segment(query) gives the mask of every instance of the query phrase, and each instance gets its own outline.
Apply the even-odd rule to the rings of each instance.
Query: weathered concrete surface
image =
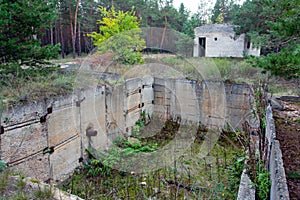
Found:
[[[1,121],[1,125],[4,126],[5,130],[9,130],[15,126],[19,127],[29,125],[33,123],[38,122],[40,121],[40,117],[44,116],[47,113],[46,108],[49,106],[47,102],[43,101],[36,101],[24,104],[19,104],[7,107],[4,108],[2,115]]]
[[[106,124],[106,129],[108,144],[108,146],[111,146],[116,138],[126,132],[125,123],[125,117],[124,106],[125,102],[124,85],[116,85],[112,90],[111,92],[106,94]]]
[[[241,177],[237,200],[255,200],[255,187],[251,187],[251,181],[247,174],[245,168],[244,170]]]
[[[79,136],[76,136],[76,137],[55,147],[53,152],[50,156],[50,169],[51,179],[56,180],[64,180],[64,178],[67,178],[67,175],[73,172],[75,168],[79,166],[79,159],[81,156],[81,141]],[[35,177],[37,176],[32,176]]]
[[[144,112],[146,116],[146,123],[148,123],[151,119],[152,115],[154,111],[154,92],[153,87],[154,81],[154,77],[148,76],[144,77],[143,76],[142,82],[143,86],[142,95],[142,112]]]
[[[266,159],[267,166],[269,170],[270,174],[270,178],[272,182],[271,184],[270,199],[275,200],[286,200],[290,199],[289,194],[285,172],[283,164],[282,154],[279,141],[276,138],[276,134],[274,121],[272,111],[272,107],[268,105],[266,113],[266,140],[265,142],[267,146]]]
[[[257,127],[257,116],[253,115],[252,109],[254,102],[254,96],[253,92],[249,86],[245,84],[223,84],[222,82],[202,81],[200,84],[195,81],[164,79],[154,78],[154,112],[157,117],[165,119],[169,119],[170,118],[174,120],[181,119],[182,123],[186,123],[188,121],[200,122],[205,125],[211,128],[217,129],[221,127],[224,128],[228,124],[234,130],[242,128],[242,123],[247,120],[252,127]]]
[[[71,95],[29,104],[9,107],[3,112],[1,124],[5,130],[1,136],[1,151],[0,158],[12,166],[23,170],[31,176],[38,179],[45,180],[51,179],[58,180],[74,170],[79,165],[79,161],[86,155],[85,149],[103,150],[111,146],[114,139],[121,135],[130,136],[132,127],[141,116],[143,110],[146,115],[146,119],[150,121],[153,116],[164,119],[172,119],[185,124],[201,123],[217,129],[225,127],[225,122],[229,122],[233,128],[241,127],[241,119],[250,120],[251,116],[246,115],[252,110],[252,92],[247,85],[239,84],[224,84],[220,82],[201,82],[186,80],[164,79],[149,77],[129,79],[125,83],[114,86],[103,85],[81,91],[76,91]]]
[[[53,103],[52,108],[52,113],[47,116],[48,139],[48,145],[49,147],[53,147],[60,144],[61,143],[76,135],[79,135],[80,131],[79,120],[79,109],[75,106],[73,105],[77,102],[72,97],[70,94],[70,96],[66,96],[63,98],[61,98]]]
[[[46,180],[44,181],[51,179],[49,155],[47,154],[44,155],[43,153],[37,153],[25,159],[17,161],[10,165],[14,171],[15,170],[21,172],[27,176],[38,178],[40,180]]]
[[[252,109],[254,104],[254,93],[252,89],[249,85],[243,84],[225,84],[226,100],[226,105],[227,103],[226,110],[226,120],[234,130],[236,129],[240,129],[242,124],[244,121],[248,121],[251,127],[256,128],[258,128],[258,118],[254,113]]]
[[[125,104],[125,114],[126,112],[125,121],[126,133],[129,137],[131,134],[131,127],[135,125],[136,121],[140,118],[142,109],[142,80],[139,78],[134,78],[126,80],[125,85],[125,99],[126,97]]]
[[[243,57],[245,52],[249,55],[260,56],[260,49],[254,47],[251,43],[247,44],[248,41],[245,38],[245,34],[241,34],[240,36],[236,38],[233,25],[223,24],[211,24],[202,26],[195,28],[194,51],[193,53],[194,57]]]
[[[102,149],[107,146],[107,136],[105,126],[106,121],[105,117],[106,113],[105,106],[106,106],[105,101],[105,87],[96,87],[95,89],[82,92],[78,99],[82,100],[79,106],[80,110],[79,117],[80,122],[81,144],[84,149],[90,148],[97,149]],[[82,151],[84,154],[83,150]]]
[[[173,119],[179,117],[180,117],[182,123],[187,124],[185,123],[190,122],[199,123],[200,119],[200,112],[201,114],[199,102],[197,98],[196,91],[197,84],[195,83],[191,83],[194,81],[182,80],[176,80],[175,82],[174,91],[173,93],[175,98],[171,99],[172,104],[175,104],[175,106],[171,106],[171,114]]]
[[[16,128],[9,131],[6,131],[4,135],[2,135],[1,140],[1,154],[2,154],[1,158],[11,165],[13,165],[13,163],[23,159],[25,159],[37,153],[38,152],[42,152],[47,146],[47,132],[45,124],[35,123],[30,125],[19,128]]]
[[[203,92],[201,107],[202,118],[201,119],[202,124],[208,125],[208,127],[215,129],[223,128],[225,126],[226,116],[226,110],[227,106],[225,88],[223,82],[213,82],[203,81],[201,85]]]

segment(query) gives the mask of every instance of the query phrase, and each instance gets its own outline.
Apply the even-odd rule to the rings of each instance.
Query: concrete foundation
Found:
[[[0,135],[1,150],[0,159],[12,166],[23,171],[27,175],[42,180],[61,180],[75,169],[86,155],[86,149],[95,151],[108,149],[113,144],[113,140],[120,136],[130,136],[133,127],[143,112],[148,122],[154,117],[158,117],[164,120],[172,119],[184,124],[203,124],[215,129],[226,128],[228,125],[234,129],[240,129],[243,121],[255,121],[255,116],[250,115],[253,104],[253,91],[247,84],[225,84],[221,82],[201,82],[185,80],[163,79],[148,77],[127,80],[124,84],[112,86],[95,86],[95,88],[82,91],[77,91],[70,95],[21,105],[16,105],[5,108],[2,117],[1,125],[4,129],[4,133]]]

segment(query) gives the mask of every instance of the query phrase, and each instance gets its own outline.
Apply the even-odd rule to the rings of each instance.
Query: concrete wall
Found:
[[[130,136],[132,127],[140,117],[143,110],[149,122],[154,115],[163,119],[172,119],[184,123],[191,124],[200,122],[212,128],[224,128],[228,123],[232,128],[237,129],[241,127],[241,119],[251,121],[254,117],[247,114],[251,112],[253,101],[253,92],[249,86],[244,84],[224,84],[220,82],[200,82],[184,80],[160,79],[151,77],[128,79],[125,84],[113,86],[97,86],[96,88],[83,91],[76,91],[72,95],[19,105],[10,106],[5,108],[1,119],[1,125],[4,130],[0,136],[0,146],[1,150],[0,159],[6,161],[10,166],[21,170],[29,176],[44,180],[52,179],[57,180],[63,179],[77,167],[86,155],[85,149],[95,150],[105,150],[111,146],[114,139],[121,135]]]
[[[267,166],[269,170],[270,174],[270,178],[272,182],[271,187],[270,195],[270,199],[275,200],[288,200],[289,198],[289,194],[287,185],[285,172],[283,164],[282,154],[279,141],[276,138],[276,134],[274,121],[272,111],[272,107],[268,105],[266,113],[266,140],[265,142],[267,146],[266,156]]]
[[[243,57],[244,47],[244,35],[242,35],[235,40],[234,39],[234,34],[232,35],[225,35],[221,33],[211,33],[209,34],[205,34],[197,35],[199,36],[195,39],[202,38],[202,37],[206,38],[206,42],[205,57]],[[198,43],[196,43],[195,51],[196,53],[197,46],[199,49]]]
[[[209,24],[211,25],[206,25],[195,28],[195,32],[194,47],[193,56],[196,57],[243,57],[245,53],[256,56],[260,56],[260,48],[253,48],[251,43],[248,49],[247,41],[245,41],[245,34],[240,35],[237,38],[233,29],[234,26],[226,24]],[[199,39],[205,39],[205,42],[200,42]]]
[[[248,85],[244,84],[225,84],[221,82],[203,81],[199,83],[196,81],[182,80],[164,79],[154,78],[154,112],[156,116],[166,119],[172,119],[176,121],[181,120],[181,123],[186,123],[199,122],[211,128],[223,128],[228,125],[234,130],[243,128],[241,126],[246,119],[253,128],[257,128],[257,116],[253,115],[252,109],[254,102],[254,97],[252,88]]]

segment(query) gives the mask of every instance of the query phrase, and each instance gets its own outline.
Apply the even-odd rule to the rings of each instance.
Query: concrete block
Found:
[[[16,170],[23,173],[28,177],[29,177],[42,181],[46,181],[50,179],[51,178],[50,173],[49,153],[44,155],[41,153],[38,154],[36,154],[18,162],[11,166],[13,170]]]
[[[280,144],[278,140],[274,140],[273,147],[271,151],[270,164],[270,172],[271,186],[270,199],[279,200],[289,200],[289,193],[286,180],[285,170],[283,164],[282,153],[280,148]]]
[[[12,163],[30,156],[42,150],[48,146],[47,141],[47,132],[45,124],[38,123],[34,123],[23,127],[15,127],[15,129],[10,130],[1,135],[1,150],[2,152],[1,159],[8,163]]]
[[[152,105],[152,101],[154,100],[154,95],[153,88],[144,88],[142,91],[142,102],[145,103],[151,103]]]
[[[141,113],[141,109],[137,109],[133,111],[128,113],[126,117],[126,128],[129,128],[135,125],[136,121],[140,118]]]
[[[142,97],[141,93],[136,93],[134,94],[133,94],[127,97],[126,100],[127,104],[126,105],[126,110],[130,110],[143,105],[141,105],[142,103]]]
[[[139,78],[134,78],[126,80],[125,84],[126,94],[129,94],[137,90],[142,88],[142,80]]]
[[[80,117],[79,112],[79,108],[75,106],[69,105],[69,107],[62,107],[64,108],[54,110],[52,114],[48,115],[47,125],[48,129],[48,138],[49,146],[55,146],[66,140],[79,134],[80,132],[80,126],[79,121]]]
[[[82,94],[85,99],[81,102],[80,107],[80,117],[81,129],[80,133],[82,141],[83,148],[91,147],[97,149],[101,149],[106,148],[107,144],[106,123],[106,119],[105,98],[105,94],[100,90],[89,90],[91,91],[86,91]]]
[[[62,144],[54,148],[54,152],[50,155],[50,170],[51,178],[54,180],[62,180],[67,177],[70,173],[72,173],[75,168],[79,166],[79,159],[81,156],[81,152],[80,148],[81,144],[80,142],[80,138],[79,136],[75,138]]]
[[[107,95],[106,98],[107,107],[106,126],[108,141],[108,146],[111,146],[113,141],[120,135],[121,135],[126,132],[125,123],[125,114],[124,105],[125,101],[124,94],[124,85],[119,85],[115,86],[111,95]]]
[[[17,125],[21,123],[26,123],[26,121],[29,125],[31,123],[40,121],[40,117],[45,115],[47,111],[47,105],[45,101],[34,101],[24,104],[19,104],[7,107],[3,107],[3,110],[1,118],[1,125],[5,127],[7,127]]]
[[[246,175],[246,171],[244,170],[241,177],[240,186],[239,188],[237,200],[255,200],[255,187],[251,187],[251,181],[247,174]]]
[[[235,94],[236,96],[236,94],[241,95],[248,95],[248,96],[252,94],[252,91],[249,85],[245,84],[232,84],[231,87],[231,94]]]
[[[154,82],[154,77],[150,76],[145,76],[142,78],[142,82],[143,86],[152,87],[152,86]]]

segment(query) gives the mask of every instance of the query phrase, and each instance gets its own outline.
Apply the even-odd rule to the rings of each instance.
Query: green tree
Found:
[[[199,21],[199,19],[197,19],[197,15],[194,14],[191,18],[186,21],[183,26],[183,33],[187,35],[192,38],[194,38],[195,32],[194,34],[194,29],[199,26],[201,25]]]
[[[190,36],[183,33],[180,33],[177,35],[178,39],[175,43],[177,48],[177,54],[184,57],[191,57],[192,55],[192,49],[194,42],[192,38]]]
[[[137,17],[135,16],[133,11],[129,11],[125,12],[121,11],[116,11],[113,6],[109,11],[105,8],[101,7],[99,9],[101,13],[103,18],[97,22],[100,24],[100,33],[93,32],[93,33],[88,35],[93,38],[94,45],[98,47],[101,52],[110,51],[114,53],[114,59],[121,63],[130,64],[143,63],[142,54],[139,52],[145,48],[145,42],[140,36],[141,30],[137,21]]]
[[[184,31],[184,25],[188,20],[189,14],[190,12],[185,8],[183,3],[181,3],[178,11],[178,18],[177,16],[178,26],[177,31],[182,32]]]
[[[230,14],[233,4],[233,0],[217,0],[212,11],[212,15],[211,19],[212,23],[226,23],[230,21]]]
[[[262,52],[265,56],[253,59],[254,66],[258,66],[270,71],[274,74],[283,76],[287,78],[300,78],[300,46],[299,42],[300,34],[300,19],[299,15],[300,5],[300,0],[282,0],[278,1],[260,0],[247,0],[235,14],[235,16],[232,20],[234,24],[239,25],[236,29],[237,34],[247,33],[246,34],[256,46],[262,46]]]
[[[19,1],[13,0],[1,0],[0,3],[0,66],[5,69],[13,65],[16,67],[23,65],[34,67],[42,66],[48,59],[58,56],[59,45],[54,46],[50,45],[41,47],[41,41],[36,37],[40,32],[40,30],[49,28],[50,23],[55,19],[56,13],[56,0],[36,0],[32,1],[20,0]]]

